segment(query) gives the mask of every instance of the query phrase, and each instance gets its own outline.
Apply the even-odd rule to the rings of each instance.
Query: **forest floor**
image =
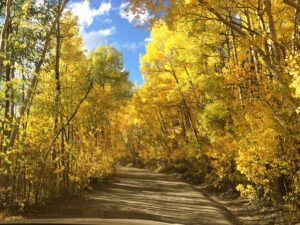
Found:
[[[115,178],[112,184],[106,186],[99,190],[94,190],[85,194],[84,198],[58,202],[51,202],[46,208],[31,213],[27,215],[27,219],[47,219],[80,218],[126,219],[137,219],[162,222],[173,224],[196,225],[229,225],[241,224],[238,219],[221,205],[216,203],[207,197],[194,187],[172,176],[149,171],[149,170],[118,166],[116,172]]]
[[[269,206],[259,206],[255,203],[251,203],[247,198],[239,196],[240,195],[230,192],[222,192],[214,190],[209,186],[201,185],[194,186],[201,191],[205,195],[213,201],[223,206],[240,220],[243,224],[248,225],[300,225],[300,212],[295,210],[290,211],[289,209],[281,207],[282,208],[277,208]]]

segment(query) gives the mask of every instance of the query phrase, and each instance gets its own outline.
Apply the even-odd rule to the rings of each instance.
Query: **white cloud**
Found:
[[[93,22],[95,18],[95,17],[103,15],[107,13],[111,10],[112,7],[111,2],[102,2],[99,8],[95,9],[90,6],[90,2],[87,0],[85,0],[81,2],[77,2],[72,5],[71,6],[72,11],[73,15],[77,16],[79,21],[78,21],[81,28],[81,30],[90,26]]]
[[[134,43],[126,42],[128,43],[124,43],[121,47],[121,48],[126,49],[131,51],[135,51],[142,46],[143,46],[143,43],[142,42],[138,43]]]
[[[152,40],[154,39],[147,37],[149,38],[145,38],[144,42],[147,43],[154,41]]]
[[[107,18],[103,20],[104,23],[108,23],[109,24],[113,22],[111,19]]]
[[[140,12],[133,13],[129,10],[126,10],[129,8],[130,10],[130,6],[128,2],[120,4],[119,13],[121,17],[122,18],[128,20],[129,23],[136,23],[142,25],[148,20],[150,15],[148,11],[140,10],[139,10]]]
[[[112,28],[102,29],[95,31],[87,32],[83,31],[82,34],[85,48],[89,49],[87,50],[92,50],[94,49],[102,43],[102,44],[106,41],[108,37],[112,35],[116,32],[116,28],[114,27],[110,27]]]
[[[38,7],[40,7],[44,5],[44,0],[36,0],[35,5]]]
[[[114,26],[109,28],[90,31],[91,30],[87,31],[89,27],[93,24],[94,20],[96,19],[104,23],[111,24],[112,20],[109,18],[104,18],[102,21],[102,18],[97,18],[100,16],[107,15],[112,9],[112,5],[110,1],[103,1],[98,8],[93,8],[90,4],[90,0],[82,0],[82,1],[74,3],[70,6],[71,12],[72,10],[73,15],[78,17],[78,23],[80,27],[80,31],[82,36],[85,48],[89,50],[93,50],[98,46],[106,41],[107,41],[108,37],[112,35],[116,32],[116,28]]]
[[[134,42],[116,43],[113,44],[117,49],[122,50],[128,50],[134,52],[138,50],[140,48],[145,45],[145,42],[143,41],[139,42],[136,43]]]
[[[128,3],[122,3],[120,6],[119,15],[120,13],[121,18],[126,19],[130,22],[128,23],[132,23],[134,19],[134,17],[135,17],[133,13],[129,11],[128,13],[126,10],[126,9],[128,5]]]

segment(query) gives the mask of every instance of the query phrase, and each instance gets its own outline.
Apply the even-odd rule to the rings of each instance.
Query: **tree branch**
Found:
[[[38,81],[38,75],[40,72],[45,59],[46,53],[47,53],[53,31],[55,30],[56,24],[60,17],[65,7],[69,0],[64,0],[64,1],[55,19],[51,25],[50,29],[47,34],[45,38],[45,41],[43,50],[40,58],[37,64],[36,65],[34,74],[29,88],[27,92],[26,98],[22,104],[20,111],[20,114],[15,124],[12,129],[10,140],[9,147],[13,147],[15,142],[15,140],[19,131],[19,127],[20,125],[21,119],[25,114],[25,113],[30,106]]]
[[[283,0],[284,3],[300,11],[300,4],[297,3],[292,0]]]
[[[76,115],[80,107],[85,100],[88,96],[93,86],[93,82],[91,81],[87,91],[83,98],[80,101],[74,111],[70,117],[67,121],[67,123],[62,126],[60,130],[58,130],[54,137],[48,150],[44,158],[44,160],[46,160],[57,139],[62,131],[64,131],[66,126],[68,126],[72,120]]]

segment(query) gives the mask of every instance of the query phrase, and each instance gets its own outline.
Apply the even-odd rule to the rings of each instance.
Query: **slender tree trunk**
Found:
[[[271,46],[274,53],[274,63],[279,71],[281,72],[282,71],[281,64],[281,54],[280,47],[277,41],[277,37],[275,27],[272,11],[272,4],[271,0],[264,0],[265,9],[268,20],[269,29],[268,32],[270,35],[269,41]]]
[[[185,109],[185,113],[191,126],[193,133],[195,137],[196,143],[197,141],[198,146],[200,146],[199,138],[198,133],[198,131],[194,123],[192,116],[191,111],[186,100],[186,96],[185,98],[184,94],[181,89],[179,89],[182,99],[182,103]],[[172,69],[171,75],[172,74],[174,79],[175,79],[176,84],[179,86],[180,84],[174,69],[171,62],[169,60],[170,65]]]
[[[55,90],[54,109],[54,135],[56,134],[59,129],[59,122],[60,106],[61,85],[60,82],[60,34],[60,15],[56,22],[56,43],[55,72]],[[52,160],[55,162],[59,151],[59,144],[55,143],[52,154]],[[57,8],[58,8],[57,14],[59,12],[60,4],[60,0],[59,0]],[[54,166],[57,167],[57,165]]]
[[[294,26],[293,43],[293,53],[295,54],[299,49],[299,30],[300,14],[300,9],[295,9]]]
[[[237,66],[238,64],[238,56],[236,42],[236,36],[234,31],[232,30],[231,29],[232,44],[231,42],[232,46],[232,55],[233,59],[236,64]]]
[[[11,18],[11,10],[13,2],[13,0],[7,0],[6,2],[5,17],[1,32],[0,37],[0,54],[1,52],[0,59],[0,81],[1,79],[2,74],[4,66],[4,64],[3,66],[4,56],[1,54],[4,54],[6,44],[6,40],[8,33],[9,26]]]
[[[6,18],[3,26],[5,26],[2,31],[5,29],[5,36],[2,32],[1,40],[1,53],[5,53],[6,56],[10,55],[10,62],[4,66],[2,63],[0,73],[5,72],[5,81],[4,79],[5,84],[4,89],[5,89],[4,112],[4,119],[2,123],[2,139],[0,145],[1,143],[1,152],[5,153],[6,155],[9,148],[9,138],[11,130],[12,122],[11,105],[11,101],[12,101],[11,97],[12,89],[13,88],[11,82],[12,74],[11,76],[12,70],[12,66],[11,66],[13,59],[12,54],[9,50],[7,42],[11,29],[10,11],[9,11]],[[10,166],[4,158],[3,166],[6,171],[7,174],[3,176],[3,183],[6,188],[10,185],[11,172],[10,174]],[[5,71],[2,70],[5,69]],[[6,6],[9,7],[11,6]]]
[[[5,154],[8,148],[7,144],[9,135],[9,129],[10,123],[9,125],[10,117],[10,101],[11,83],[10,85],[11,77],[11,70],[10,65],[7,65],[6,67],[5,80],[6,84],[5,91],[5,95],[4,110],[3,135],[2,133],[3,139],[3,143],[2,141],[3,147],[3,151]]]
[[[64,192],[66,191],[67,175],[66,160],[65,141],[65,137],[63,117],[61,96],[62,92],[61,87],[60,61],[61,57],[61,35],[60,20],[60,16],[61,0],[59,0],[58,3],[57,8],[57,12],[58,18],[56,22],[56,49],[55,72],[56,90],[55,103],[55,107],[54,130],[54,135],[58,132],[59,128],[63,130],[60,135],[60,142],[55,145],[54,144],[53,153],[53,160],[57,161],[56,160],[57,155],[60,154],[61,159],[60,163],[62,167],[62,173],[61,175],[62,179],[62,183],[60,186],[62,187],[62,191]]]
[[[36,87],[38,83],[38,75],[39,75],[47,53],[51,38],[51,36],[56,27],[57,21],[58,19],[59,21],[60,16],[69,0],[63,0],[63,2],[61,5],[59,12],[56,16],[52,24],[51,25],[50,29],[46,35],[44,44],[41,56],[35,67],[35,71],[25,98],[21,106],[20,113],[19,111],[19,116],[16,120],[16,122],[13,126],[9,144],[10,147],[13,147],[15,143],[16,138],[19,132],[20,126],[21,121],[26,113],[30,107],[31,102],[35,92]]]

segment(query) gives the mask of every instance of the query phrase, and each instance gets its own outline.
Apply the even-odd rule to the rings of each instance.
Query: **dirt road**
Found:
[[[192,186],[181,181],[171,176],[156,173],[146,170],[118,166],[117,170],[116,179],[114,183],[102,190],[92,192],[86,196],[85,200],[73,200],[49,207],[47,213],[43,213],[39,218],[94,218],[117,219],[138,219],[164,222],[173,224],[198,225],[216,225],[239,224],[235,217],[229,213],[223,208],[210,200]]]

